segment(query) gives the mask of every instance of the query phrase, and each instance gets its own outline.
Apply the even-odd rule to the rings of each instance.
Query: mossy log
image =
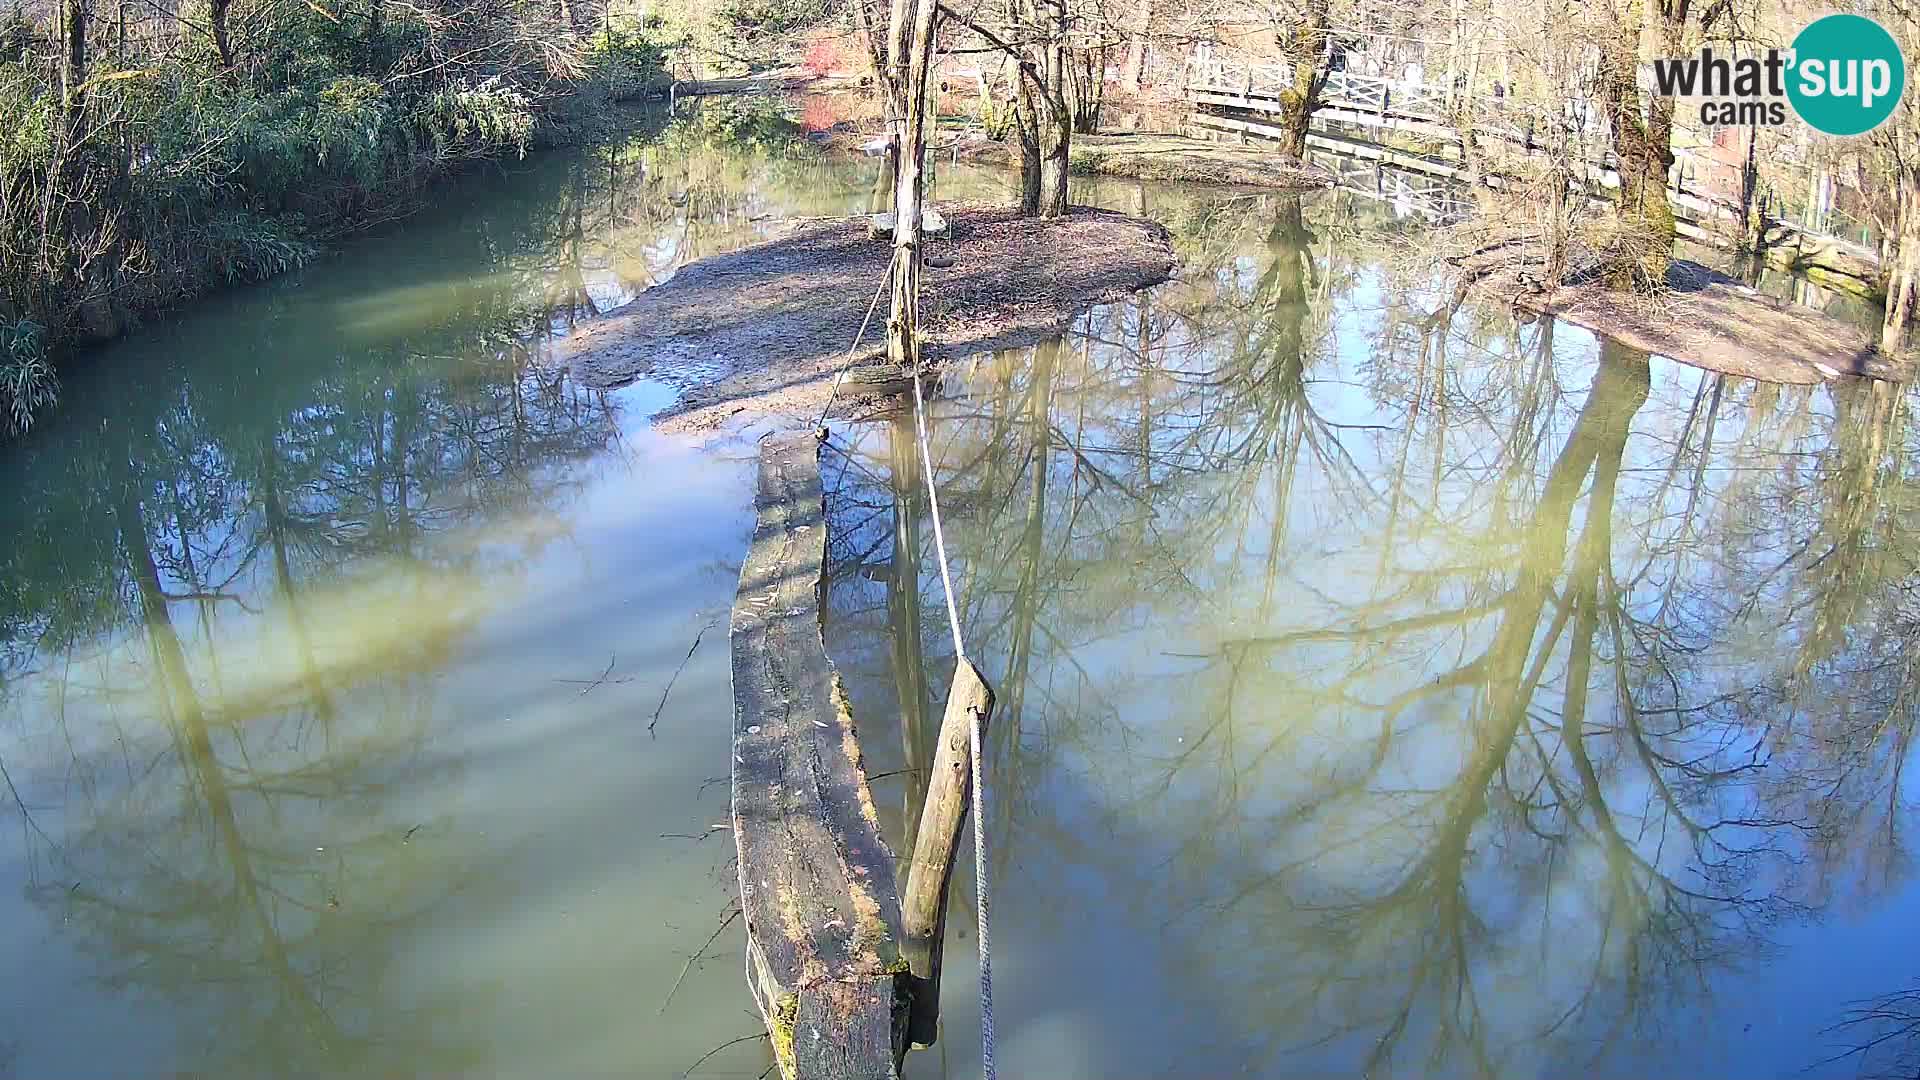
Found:
[[[770,437],[761,446],[756,504],[758,522],[741,574],[730,624],[735,705],[732,816],[747,942],[747,981],[768,1029],[782,1076],[791,1080],[895,1080],[905,1051],[910,989],[899,947],[900,917],[893,857],[884,841],[863,770],[852,717],[821,637],[821,600],[826,532],[817,443],[810,433]]]

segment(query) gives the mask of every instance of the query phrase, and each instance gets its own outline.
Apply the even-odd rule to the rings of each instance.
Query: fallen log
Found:
[[[826,532],[817,443],[811,433],[770,437],[761,444],[756,505],[759,520],[741,574],[730,626],[735,710],[732,806],[750,990],[766,1025],[782,1076],[790,1080],[895,1080],[905,1052],[910,990],[900,949],[900,914],[892,854],[884,841],[863,770],[852,717],[821,635],[821,598]]]

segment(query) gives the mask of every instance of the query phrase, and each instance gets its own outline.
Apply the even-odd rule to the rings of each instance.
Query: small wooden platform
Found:
[[[863,770],[851,715],[821,635],[821,601],[826,532],[817,443],[811,432],[769,437],[761,445],[756,505],[759,520],[743,567],[730,623],[735,709],[732,778],[732,827],[737,846],[749,986],[764,1019],[782,1075],[789,1080],[894,1080],[905,1052],[910,990],[900,950],[900,912],[893,857],[883,839]]]

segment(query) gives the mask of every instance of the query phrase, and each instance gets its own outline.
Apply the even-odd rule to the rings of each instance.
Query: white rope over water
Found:
[[[983,765],[984,749],[980,716],[976,713],[971,717],[970,736],[974,853],[977,902],[977,927],[980,969],[979,977],[982,1033],[983,1080],[997,1080],[994,1059],[994,1023],[992,1002],[989,897],[986,828],[988,805]],[[946,608],[957,664],[971,663],[966,655],[941,519],[919,370],[909,373],[913,387],[917,441],[928,495]],[[898,263],[897,249],[841,366],[815,429],[825,439],[825,422],[841,382]],[[914,324],[918,325],[919,296],[916,291]]]
[[[974,857],[976,881],[983,1078],[997,1080],[994,1062],[994,1022],[992,1000],[988,865],[986,845],[988,805],[983,766],[984,751],[980,718],[977,713],[971,717],[970,738],[972,776]],[[945,543],[925,414],[926,410],[919,370],[910,373],[914,393],[917,439],[928,495],[944,596],[957,664],[970,664],[965,651]],[[919,296],[915,294],[915,325],[917,326]]]

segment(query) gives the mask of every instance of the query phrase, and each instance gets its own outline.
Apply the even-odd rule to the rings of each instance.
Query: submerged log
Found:
[[[732,814],[747,942],[747,981],[768,1029],[782,1076],[791,1080],[894,1080],[905,1052],[909,989],[899,948],[899,907],[891,852],[881,837],[845,695],[823,645],[820,620],[826,531],[816,443],[811,433],[771,437],[762,443],[756,503],[758,522],[742,571],[731,623],[735,715]]]

